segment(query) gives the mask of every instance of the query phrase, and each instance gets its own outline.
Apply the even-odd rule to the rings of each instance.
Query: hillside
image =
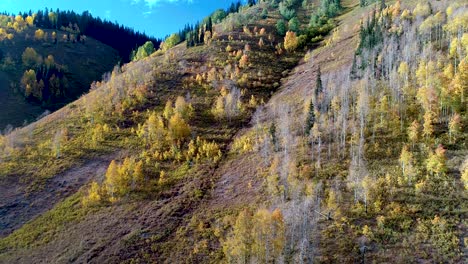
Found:
[[[26,27],[19,32],[15,32],[12,39],[5,39],[0,42],[0,49],[2,56],[2,81],[1,92],[6,95],[0,98],[0,102],[6,109],[0,116],[0,128],[3,129],[8,124],[19,127],[25,121],[33,121],[47,109],[55,110],[74,100],[89,90],[90,85],[93,81],[101,79],[103,74],[112,69],[119,61],[118,53],[113,48],[93,39],[89,38],[82,42],[73,42],[60,37],[69,33],[58,30],[44,30],[34,27]],[[39,65],[26,65],[23,56],[27,48],[33,49],[44,62],[50,56],[62,76],[61,79],[66,79],[66,84],[61,85],[61,90],[58,96],[51,97],[44,91],[38,96],[27,98],[30,102],[26,102],[24,89],[21,80],[26,70],[33,69],[38,73]],[[36,30],[41,30],[43,37],[39,39],[35,37]],[[58,35],[60,39],[54,40],[53,34]]]
[[[391,2],[346,0],[298,1],[285,0],[245,6],[211,27],[206,24],[198,28],[198,40],[176,46],[114,69],[107,79],[95,84],[89,93],[52,114],[0,138],[0,262],[13,263],[357,263],[463,263],[467,256],[467,197],[468,179],[467,122],[465,93],[468,89],[468,5],[462,1],[397,1]]]

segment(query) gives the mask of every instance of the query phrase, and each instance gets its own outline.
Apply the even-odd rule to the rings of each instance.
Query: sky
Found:
[[[0,0],[0,12],[4,11],[15,14],[19,12],[42,10],[47,7],[48,8],[64,10],[72,10],[79,13],[87,10],[93,15],[133,28],[138,31],[146,33],[151,36],[162,38],[181,29],[185,24],[199,21],[217,9],[221,8],[226,9],[235,0]]]

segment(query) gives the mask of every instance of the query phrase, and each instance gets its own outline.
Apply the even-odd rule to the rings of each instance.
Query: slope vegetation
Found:
[[[358,1],[324,1],[319,4],[314,1],[287,1],[255,4],[230,15],[204,39],[204,45],[187,48],[185,43],[114,70],[107,80],[96,84],[90,93],[55,113],[1,139],[2,152],[0,167],[2,186],[15,185],[26,195],[42,195],[44,186],[71,177],[78,183],[68,192],[54,201],[54,208],[22,215],[24,226],[3,217],[2,224],[9,228],[0,241],[0,261],[11,263],[38,262],[121,263],[353,263],[366,261],[390,263],[434,262],[460,263],[465,258],[467,162],[466,136],[467,44],[465,40],[467,7],[463,2],[430,4],[399,1],[383,7],[380,3],[361,7]],[[283,39],[280,19],[299,20],[305,48],[294,51],[295,34],[289,31]],[[79,180],[77,171],[97,170]],[[59,194],[69,184],[52,185]],[[315,34],[334,28],[326,38]],[[19,196],[9,195],[13,202]]]

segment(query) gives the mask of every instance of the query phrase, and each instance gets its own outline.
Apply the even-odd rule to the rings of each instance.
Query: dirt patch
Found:
[[[20,178],[9,178],[4,180],[0,186],[0,237],[4,237],[21,227],[22,225],[49,210],[60,201],[74,193],[82,186],[88,182],[93,178],[103,176],[110,162],[116,155],[109,155],[87,162],[81,166],[71,169],[46,181],[44,188],[30,192],[29,193],[24,184],[20,182]]]

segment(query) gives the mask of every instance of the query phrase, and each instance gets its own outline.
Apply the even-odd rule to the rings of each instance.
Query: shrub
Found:
[[[285,21],[282,19],[280,19],[276,24],[276,28],[279,35],[284,36],[286,34],[286,30],[287,30]]]

